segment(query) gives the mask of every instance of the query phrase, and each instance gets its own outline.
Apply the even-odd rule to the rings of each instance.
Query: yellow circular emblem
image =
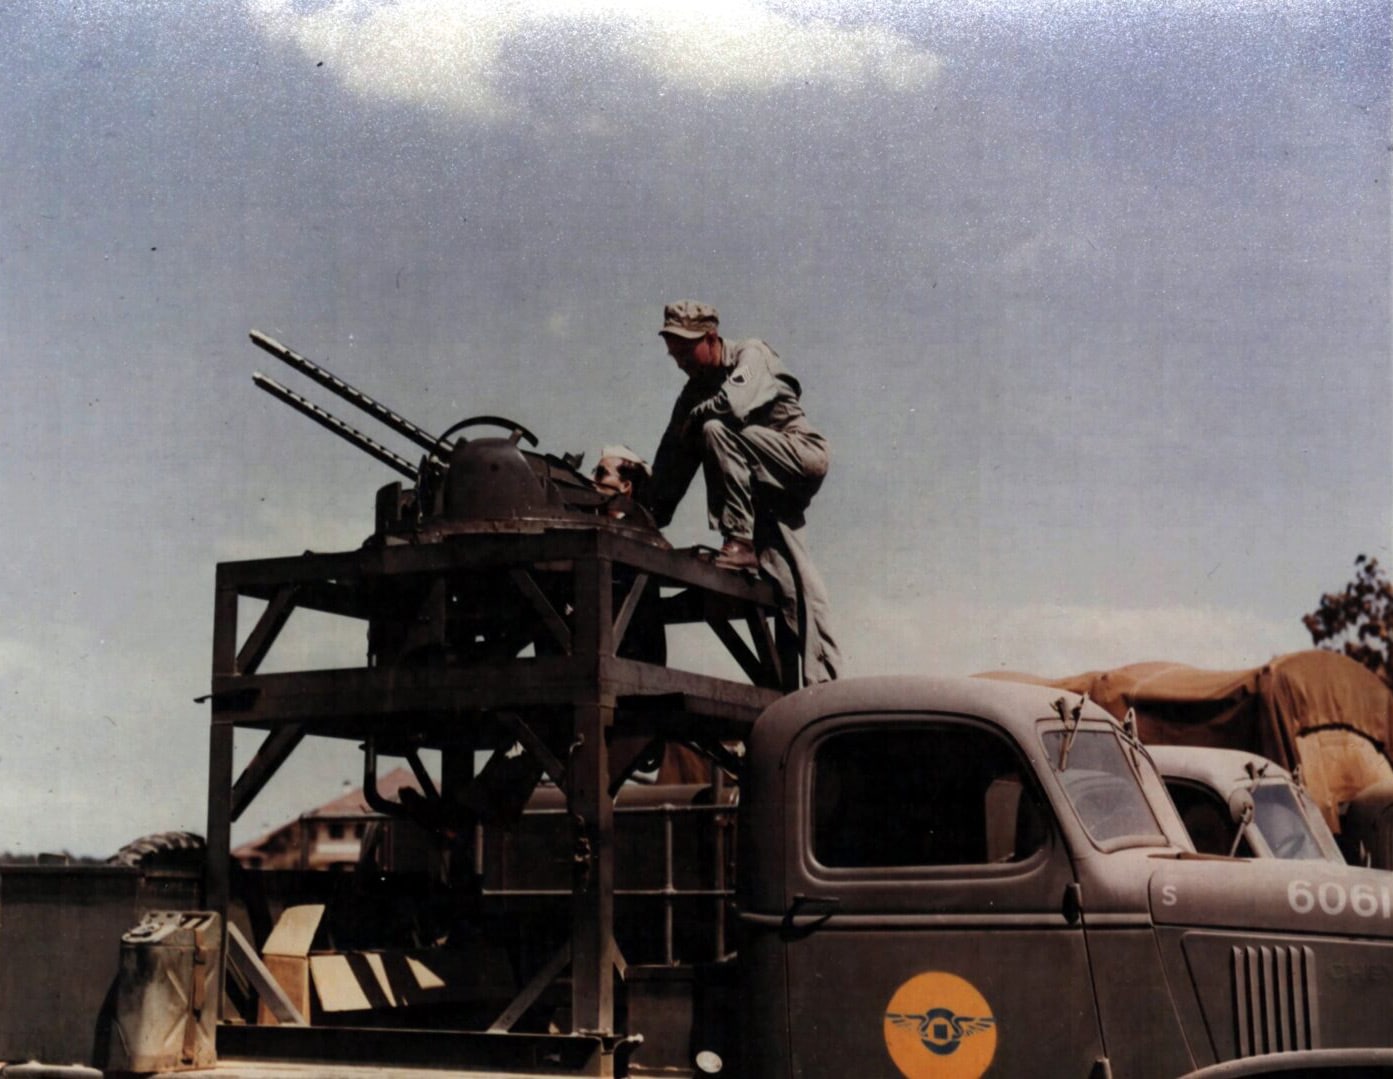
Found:
[[[883,1035],[892,1060],[907,1079],[980,1079],[993,1060],[997,1043],[996,1021],[986,1000],[972,984],[957,975],[937,971],[918,974],[899,986],[885,1009]]]

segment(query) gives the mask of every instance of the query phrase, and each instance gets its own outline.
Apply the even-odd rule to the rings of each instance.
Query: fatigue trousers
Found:
[[[803,430],[781,431],[757,425],[735,428],[720,420],[708,420],[703,426],[703,464],[710,526],[727,537],[753,539],[756,509],[755,485],[765,489],[758,495],[762,510],[765,499],[778,503],[778,516],[785,512],[802,514],[821,485],[829,466],[828,446],[820,434]]]

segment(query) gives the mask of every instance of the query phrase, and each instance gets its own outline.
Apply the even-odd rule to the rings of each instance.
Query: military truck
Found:
[[[507,438],[432,437],[269,339],[257,341],[426,449],[420,466],[374,452],[416,485],[389,484],[374,500],[376,528],[361,549],[220,564],[215,578],[207,858],[194,896],[186,873],[158,889],[134,866],[107,883],[120,905],[72,874],[29,881],[26,932],[43,943],[17,968],[0,918],[0,1058],[93,1066],[111,1073],[183,1071],[192,1077],[389,1076],[411,1067],[451,1075],[729,1075],[760,1079],[866,1076],[1107,1076],[1393,1074],[1393,1030],[1386,1021],[1393,956],[1393,889],[1384,873],[1327,863],[1198,855],[1144,748],[1103,710],[1067,690],[973,679],[887,678],[801,688],[785,599],[767,582],[671,547],[629,507],[614,515],[569,459],[524,450],[522,426],[502,420]],[[400,842],[370,843],[354,872],[280,872],[241,867],[229,859],[231,826],[283,764],[331,738],[361,746],[365,796]],[[344,669],[262,671],[285,626],[302,608],[362,625],[365,661]],[[667,648],[680,628],[712,632],[746,680],[689,668]],[[375,783],[383,758],[404,759],[420,783],[415,796],[385,799]],[[149,915],[139,928],[102,948],[111,920]],[[234,768],[234,736],[261,738],[243,768]],[[682,784],[656,784],[675,756],[687,756]],[[360,446],[361,435],[296,404]],[[0,903],[15,893],[0,868]]]
[[[1302,860],[1321,859],[1343,864],[1345,858],[1318,807],[1288,771],[1270,760],[1244,751],[1210,747],[1154,746],[1148,748],[1197,850],[1203,853]]]
[[[1044,678],[1020,673],[992,672],[983,676],[1031,682],[1087,695],[1120,721],[1134,725],[1146,745],[1233,750],[1260,756],[1288,770],[1327,822],[1347,861],[1393,870],[1393,763],[1388,754],[1393,741],[1393,691],[1378,676],[1350,658],[1332,651],[1313,649],[1277,656],[1259,667],[1236,670],[1208,670],[1170,662],[1141,662],[1059,678]]]
[[[741,964],[747,994],[744,1075],[884,1075],[1175,1075],[1227,1061],[1221,1074],[1263,1074],[1295,1063],[1270,1054],[1302,1053],[1303,1067],[1314,1066],[1315,1051],[1393,1045],[1386,1017],[1393,931],[1393,887],[1384,873],[1318,861],[1244,860],[1196,854],[1148,754],[1102,710],[1038,687],[969,680],[886,679],[844,682],[805,690],[773,705],[753,728],[742,795],[740,830]],[[1393,1059],[1384,1051],[1369,1051],[1365,1067]]]

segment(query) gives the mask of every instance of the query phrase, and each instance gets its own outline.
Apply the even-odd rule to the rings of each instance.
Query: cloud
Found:
[[[938,58],[906,39],[881,27],[794,18],[768,9],[753,0],[683,0],[658,6],[644,0],[517,0],[511,3],[475,0],[335,0],[306,12],[290,0],[249,0],[254,21],[271,40],[289,42],[360,95],[449,111],[488,122],[516,115],[521,106],[505,92],[506,79],[524,56],[542,57],[545,70],[564,78],[583,62],[644,72],[665,86],[719,96],[811,83],[847,93],[861,88],[908,93],[928,85],[939,68]]]
[[[631,59],[677,82],[715,93],[733,93],[804,82],[819,83],[844,92],[867,86],[906,93],[926,86],[938,70],[939,60],[897,35],[876,27],[849,28],[829,22],[798,22],[743,0],[712,4],[699,3],[665,8],[661,19],[652,5],[636,4],[627,43]]]

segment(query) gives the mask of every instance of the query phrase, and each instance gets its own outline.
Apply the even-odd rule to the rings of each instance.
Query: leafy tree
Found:
[[[1316,610],[1304,616],[1302,620],[1317,647],[1342,652],[1367,667],[1393,687],[1393,658],[1390,654],[1390,645],[1393,640],[1393,584],[1377,559],[1360,554],[1355,560],[1356,576],[1342,591],[1323,595]]]

